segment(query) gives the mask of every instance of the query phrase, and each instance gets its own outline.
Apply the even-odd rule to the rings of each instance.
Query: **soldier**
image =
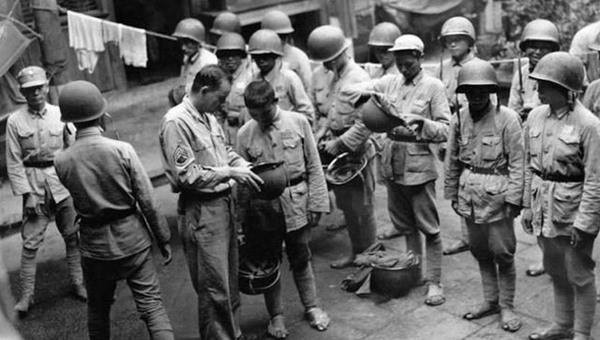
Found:
[[[242,113],[246,111],[243,96],[244,91],[247,85],[251,81],[252,75],[252,71],[250,67],[250,62],[247,57],[245,42],[242,36],[236,33],[225,33],[218,40],[216,54],[219,60],[219,65],[227,72],[231,75],[231,89],[225,101],[224,110],[224,114],[222,126],[225,134],[227,144],[233,147],[236,143],[237,133],[240,126],[240,120]]]
[[[519,115],[512,110],[490,101],[490,94],[499,91],[494,67],[486,61],[475,59],[462,67],[458,74],[457,93],[465,93],[469,104],[463,107],[452,119],[448,144],[448,155],[445,167],[445,198],[450,200],[453,209],[466,220],[471,252],[478,262],[483,286],[484,302],[476,309],[463,315],[466,320],[473,320],[500,312],[502,327],[505,331],[515,332],[521,328],[521,321],[513,311],[516,280],[514,257],[516,246],[516,239],[514,229],[514,219],[520,212],[523,187],[523,143]]]
[[[323,63],[313,76],[315,86],[313,97],[322,114],[326,115],[324,122],[315,138],[318,142],[323,136],[327,141],[321,141],[323,150],[329,155],[336,156],[349,151],[355,158],[367,160],[367,166],[362,170],[360,178],[347,184],[334,187],[337,204],[344,214],[351,243],[351,253],[337,261],[330,264],[332,268],[340,269],[353,265],[355,257],[369,247],[375,240],[376,227],[374,214],[373,201],[375,183],[373,167],[374,147],[369,138],[372,132],[366,128],[358,116],[357,110],[342,101],[341,89],[348,85],[369,80],[368,74],[356,64],[347,51],[349,46],[341,29],[328,25],[323,25],[313,30],[310,34],[308,40],[308,47],[313,60]]]
[[[218,14],[215,18],[211,27],[210,32],[212,44],[217,44],[220,37],[226,33],[234,33],[241,34],[241,23],[239,17],[235,14],[231,12],[225,11]]]
[[[253,75],[253,80],[264,80],[268,81],[275,91],[278,103],[282,109],[301,113],[305,115],[311,124],[314,122],[314,109],[305,89],[300,79],[297,74],[284,67],[282,59],[284,54],[282,42],[278,35],[273,31],[266,29],[260,29],[251,36],[249,42],[249,52],[259,70]],[[244,122],[250,119],[245,116]]]
[[[49,89],[45,70],[35,65],[21,69],[17,76],[21,92],[27,101],[27,106],[11,114],[6,122],[6,152],[7,170],[13,193],[23,197],[23,222],[21,228],[21,235],[23,239],[20,274],[21,298],[14,307],[21,317],[26,314],[33,303],[36,269],[36,254],[43,241],[47,227],[53,217],[65,242],[67,262],[75,296],[84,301],[88,298],[83,283],[78,244],[78,227],[75,222],[76,217],[72,199],[65,187],[59,182],[53,163],[56,151],[66,147],[73,140],[69,127],[60,121],[60,113],[59,108],[46,102]]]
[[[394,227],[399,235],[406,235],[407,249],[417,254],[422,255],[422,244],[421,233],[425,235],[426,242],[427,296],[425,303],[432,306],[443,304],[445,300],[441,283],[441,267],[442,245],[439,226],[439,219],[435,199],[435,181],[437,177],[434,154],[431,147],[433,143],[445,142],[447,138],[450,111],[441,80],[425,75],[421,68],[424,46],[423,42],[416,36],[407,34],[399,37],[390,51],[394,52],[396,63],[401,75],[385,77],[365,83],[346,88],[345,92],[355,105],[373,92],[380,94],[385,108],[394,115],[401,117],[414,128],[398,127],[388,132],[382,151],[382,175],[385,179],[388,195],[388,210]]]
[[[170,232],[165,219],[159,214],[157,206],[152,196],[152,184],[131,144],[102,137],[106,102],[95,85],[85,81],[75,81],[66,85],[60,93],[59,100],[62,121],[74,123],[77,130],[76,139],[72,146],[56,155],[54,162],[58,176],[73,197],[76,212],[80,218],[82,265],[88,296],[88,330],[90,339],[110,339],[110,311],[117,282],[125,279],[131,290],[141,317],[145,322],[152,339],[174,339],[173,332],[161,298],[158,276],[150,254],[152,243],[149,232],[155,237],[166,265],[171,261]]]
[[[309,122],[303,115],[278,108],[273,88],[265,81],[254,81],[248,85],[244,97],[250,115],[253,119],[245,124],[239,131],[237,150],[242,157],[255,164],[283,161],[288,185],[281,195],[273,200],[264,200],[256,198],[249,201],[246,232],[247,247],[264,254],[252,254],[259,257],[280,259],[283,241],[294,279],[310,325],[321,331],[328,327],[329,317],[317,304],[317,295],[309,245],[311,227],[319,220],[319,214],[329,212],[329,202],[325,180],[316,145]],[[281,284],[279,280],[275,287],[265,294],[265,302],[271,318],[268,328],[268,334],[278,339],[284,338],[288,333],[284,322]]]
[[[195,76],[198,71],[206,65],[218,63],[217,56],[202,46],[205,41],[205,27],[200,21],[194,18],[187,18],[180,21],[177,25],[173,34],[179,40],[183,54],[183,61],[180,78],[178,85],[169,92],[169,100],[172,107],[180,103],[185,94],[189,92]]]
[[[292,35],[295,31],[287,14],[278,10],[271,10],[265,14],[261,22],[261,29],[269,29],[278,34],[283,44],[283,55],[282,59],[286,67],[296,73],[300,78],[304,86],[306,92],[310,94],[312,85],[311,82],[312,71],[309,59],[305,52],[293,45],[293,39]]]
[[[598,117],[600,117],[600,79],[596,79],[586,88],[584,96],[582,100],[583,105],[587,108],[594,114]],[[598,35],[597,40],[593,43],[588,46],[592,51],[600,52],[600,35]]]
[[[525,176],[522,223],[525,231],[536,235],[543,253],[544,267],[552,279],[554,291],[555,319],[551,327],[541,332],[530,334],[530,340],[545,339],[572,338],[578,340],[589,339],[595,310],[594,262],[591,257],[594,240],[599,228],[598,213],[600,209],[600,179],[597,172],[600,167],[600,154],[595,150],[600,141],[600,121],[577,100],[577,93],[581,91],[584,77],[584,65],[578,58],[565,52],[553,52],[540,59],[530,77],[538,81],[537,88],[542,105],[531,111],[524,130],[526,160],[529,168]]]
[[[239,294],[237,287],[238,263],[237,240],[232,213],[231,190],[236,181],[251,185],[258,190],[262,180],[248,169],[249,164],[224,143],[224,134],[213,113],[224,103],[231,86],[226,72],[216,65],[207,65],[199,71],[195,78],[190,92],[179,105],[169,110],[162,121],[159,135],[163,167],[174,192],[179,192],[178,211],[180,215],[179,227],[193,286],[198,296],[200,339],[241,339],[241,333],[238,320]]]
[[[388,51],[393,45],[395,40],[401,35],[401,31],[395,24],[388,22],[382,22],[373,27],[370,33],[368,43],[370,51],[377,61],[377,64],[369,63],[361,65],[368,73],[371,79],[381,78],[382,77],[389,74],[398,75],[399,73],[395,63],[393,52]]]
[[[473,25],[467,18],[461,17],[454,17],[447,20],[443,25],[441,31],[440,41],[443,47],[449,51],[451,58],[444,61],[440,61],[440,65],[433,73],[443,81],[445,86],[447,99],[450,104],[450,109],[452,113],[457,113],[461,107],[466,106],[467,101],[464,94],[457,94],[456,91],[458,73],[464,65],[476,58],[474,51],[476,37]],[[469,249],[468,238],[469,240],[468,230],[465,219],[461,218],[461,238],[443,250],[443,255],[451,255],[463,252]],[[440,157],[443,161],[445,152],[445,146],[441,146]]]

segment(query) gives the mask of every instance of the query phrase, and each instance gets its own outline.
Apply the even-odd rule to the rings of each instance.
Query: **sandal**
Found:
[[[511,332],[515,332],[519,330],[522,326],[522,323],[519,317],[510,309],[504,309],[502,310],[501,311],[502,328],[504,331]]]
[[[383,231],[380,235],[379,233],[377,236],[377,239],[380,240],[387,240],[395,238],[404,235],[396,229],[394,228]]]
[[[572,339],[574,333],[572,329],[566,329],[554,324],[549,328],[543,331],[531,333],[527,339],[534,340],[555,340],[568,339]]]
[[[463,315],[463,319],[469,320],[469,321],[483,318],[487,316],[500,313],[500,309],[497,303],[483,302],[485,303],[481,304],[477,310],[468,312]]]
[[[313,307],[306,311],[305,316],[309,322],[310,326],[320,331],[325,331],[328,327],[330,323],[330,319],[326,313],[322,309],[317,307]]]
[[[267,334],[271,337],[275,339],[285,339],[289,334],[288,330],[286,329],[284,319],[284,315],[278,314],[271,318],[267,327]]]
[[[436,284],[430,283],[428,286],[427,297],[424,301],[426,305],[431,306],[438,306],[444,303],[445,303],[446,300],[443,293],[443,288],[441,284]]]

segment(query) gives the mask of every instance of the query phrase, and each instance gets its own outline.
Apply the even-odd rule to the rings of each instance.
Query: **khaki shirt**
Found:
[[[597,79],[590,84],[587,88],[583,97],[582,104],[595,115],[598,117],[600,116],[600,79]]]
[[[185,97],[182,103],[170,109],[163,118],[159,134],[161,149],[161,157],[165,172],[174,192],[215,193],[230,189],[235,182],[228,176],[228,170],[224,167],[233,166],[242,166],[248,164],[225,144],[225,137],[222,129],[214,115],[210,113],[199,113],[192,104],[189,98]]]
[[[314,121],[314,108],[302,83],[297,74],[283,66],[282,58],[278,58],[275,66],[267,75],[263,77],[258,69],[253,76],[253,80],[266,80],[273,88],[280,107],[284,110],[288,110],[304,114],[311,123]],[[248,121],[248,118],[243,121]]]
[[[476,58],[473,52],[470,52],[461,59],[463,60],[457,61],[452,58],[443,61],[440,70],[440,66],[435,67],[434,76],[441,79],[445,88],[445,93],[449,104],[453,107],[455,107],[455,113],[459,109],[468,105],[468,104],[465,94],[456,94],[457,83],[458,79],[458,74],[463,65]]]
[[[280,203],[286,220],[287,231],[296,230],[308,225],[308,212],[329,212],[328,194],[322,166],[310,124],[302,115],[294,112],[278,109],[273,124],[266,132],[262,130],[256,121],[252,120],[245,124],[239,131],[237,149],[238,153],[249,162],[255,163],[284,161],[285,171],[289,180],[306,176],[306,180],[296,185],[287,187],[279,198]]]
[[[577,100],[572,111],[552,112],[548,105],[539,106],[531,112],[525,126],[524,132],[526,161],[529,166],[526,170],[523,205],[532,209],[534,234],[549,237],[561,235],[569,235],[572,227],[596,235],[600,226],[600,166],[600,153],[597,149],[600,144],[600,120],[589,111]],[[534,173],[535,171],[548,175],[561,176],[575,178],[573,182],[559,182],[544,180]],[[575,179],[581,177],[580,181]]]
[[[204,48],[200,48],[198,52],[190,57],[184,56],[182,65],[181,69],[180,84],[185,87],[185,93],[189,93],[196,75],[204,66],[212,64],[218,64],[218,60],[215,54]]]
[[[355,103],[364,92],[381,92],[392,106],[392,110],[398,115],[407,114],[414,114],[424,117],[422,129],[415,136],[405,128],[399,127],[394,130],[408,137],[403,141],[394,141],[388,138],[384,139],[381,160],[380,174],[383,178],[402,185],[418,185],[436,179],[437,175],[434,152],[430,143],[440,143],[447,140],[450,115],[449,106],[444,91],[444,86],[440,80],[427,75],[422,70],[415,78],[407,82],[402,75],[390,76],[351,86],[345,90],[351,102]]]
[[[250,61],[248,59],[244,59],[236,71],[232,74],[231,89],[225,101],[224,107],[227,118],[235,118],[242,119],[245,117],[249,117],[246,108],[244,98],[244,92],[247,86],[252,80],[253,75]],[[233,126],[229,125],[228,121],[225,119],[222,125],[225,135],[227,145],[234,147],[236,143],[237,134],[240,124]]]
[[[385,69],[381,64],[377,63],[364,63],[359,65],[369,74],[370,79],[375,79],[380,78],[386,75],[399,75],[400,73],[396,65],[395,64]]]
[[[523,177],[524,167],[522,131],[519,117],[517,113],[503,106],[498,109],[495,105],[491,104],[486,113],[476,122],[472,119],[468,106],[459,111],[460,121],[456,116],[452,118],[448,143],[448,154],[445,165],[444,195],[446,199],[458,202],[458,211],[462,216],[473,219],[477,223],[489,223],[509,217],[505,215],[505,204],[509,203],[520,206],[523,192]],[[471,171],[464,165],[486,169],[496,169],[498,174],[482,174]]]
[[[84,219],[99,220],[105,219],[110,220],[110,216],[118,216],[137,209],[137,204],[149,227],[159,244],[167,243],[170,238],[170,231],[163,216],[159,212],[158,206],[153,196],[152,184],[133,147],[127,143],[103,137],[99,127],[90,127],[78,131],[75,143],[67,149],[58,153],[54,161],[59,178],[72,194],[74,206],[78,215]],[[87,257],[113,260],[135,254],[149,247],[151,243],[149,234],[141,220],[135,217],[116,218],[109,222],[81,226],[80,231],[82,255]]]
[[[537,91],[537,81],[533,79],[529,78],[529,65],[526,64],[522,66],[521,72],[522,76],[523,91],[521,91],[519,79],[519,72],[515,72],[511,84],[508,107],[521,115],[524,111],[530,110],[541,105]]]
[[[60,119],[61,115],[58,107],[47,103],[41,112],[33,112],[27,106],[11,114],[7,120],[6,129],[6,158],[8,175],[14,195],[22,195],[28,193],[34,194],[43,201],[49,194],[57,204],[70,196],[68,191],[60,182],[53,166],[38,168],[25,166],[23,162],[52,162],[56,152],[62,149],[69,144],[73,136],[65,132],[65,125]]]
[[[309,59],[306,53],[300,49],[292,45],[285,43],[283,49],[284,53],[283,57],[283,61],[286,67],[291,70],[295,72],[300,78],[305,89],[306,93],[310,93],[312,86],[311,82],[312,70]]]

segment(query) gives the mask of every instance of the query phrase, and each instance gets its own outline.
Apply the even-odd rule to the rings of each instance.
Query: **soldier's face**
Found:
[[[258,67],[262,75],[268,74],[275,66],[277,56],[273,54],[254,54],[256,55],[252,55],[252,57]]]
[[[373,52],[376,59],[382,66],[386,69],[393,65],[395,62],[394,53],[388,51],[389,47],[387,46],[375,46],[377,47],[373,47]]]
[[[185,38],[181,38],[183,39],[180,39],[181,48],[184,55],[189,57],[196,53],[200,47],[199,43],[193,40]]]
[[[458,35],[456,36],[449,36],[444,39],[446,49],[447,49],[452,57],[456,59],[460,59],[469,53],[470,49],[470,40],[463,36]]]
[[[414,54],[416,53],[412,51],[402,51],[394,53],[395,57],[397,68],[402,74],[406,78],[410,79],[414,77],[421,69],[420,58]]]
[[[525,55],[529,58],[529,62],[531,67],[535,67],[540,59],[547,54],[555,50],[555,46],[553,43],[545,41],[532,41],[527,43],[525,50]]]
[[[473,113],[472,111],[481,111],[487,107],[490,101],[489,91],[483,87],[479,86],[474,86],[467,90],[466,95],[469,104],[469,108],[471,109],[471,113]]]
[[[242,63],[242,61],[245,56],[241,52],[237,51],[220,51],[217,53],[219,60],[219,65],[229,73],[232,74],[239,68]]]
[[[248,107],[248,111],[250,116],[258,123],[262,130],[266,130],[273,122],[275,116],[276,110],[276,106],[274,101],[270,101],[264,105],[257,107]]]
[[[538,96],[541,103],[550,105],[551,108],[560,108],[566,106],[568,102],[568,91],[561,87],[550,82],[539,80],[538,83]]]
[[[46,97],[48,93],[49,89],[47,83],[46,85],[34,86],[25,88],[21,88],[21,92],[26,99],[29,106],[35,109],[37,109],[41,106],[46,102]]]

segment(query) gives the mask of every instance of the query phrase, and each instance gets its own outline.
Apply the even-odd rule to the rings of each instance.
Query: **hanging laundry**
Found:
[[[105,51],[102,32],[102,20],[94,17],[85,15],[71,11],[67,11],[69,38],[69,46],[75,49],[78,62],[78,66],[80,70],[86,70],[92,74],[98,61],[98,53]]]
[[[110,21],[104,20],[102,21],[102,25],[103,39],[104,43],[113,42],[114,42],[119,45],[121,34],[121,26],[123,25]]]
[[[136,67],[146,67],[148,59],[147,51],[146,30],[123,25],[121,27],[120,52],[121,56],[126,64]]]
[[[0,21],[0,46],[3,48],[0,48],[0,76],[4,75],[9,69],[18,59],[32,41],[25,36],[21,32],[11,21],[5,20]]]

